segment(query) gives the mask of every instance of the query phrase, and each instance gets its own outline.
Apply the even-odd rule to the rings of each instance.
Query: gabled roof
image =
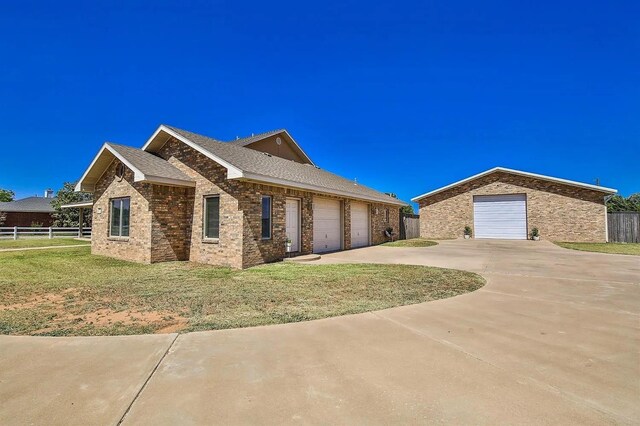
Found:
[[[237,145],[245,147],[252,145],[252,144],[273,136],[281,134],[286,137],[289,142],[291,147],[294,151],[298,153],[303,160],[310,164],[315,165],[308,155],[302,149],[289,133],[286,129],[278,129],[254,135],[247,137],[229,141],[227,142]]]
[[[55,198],[48,198],[34,196],[8,202],[0,202],[0,212],[19,212],[42,213],[53,213],[55,210],[52,205],[52,201],[55,201]]]
[[[431,196],[444,191],[493,173],[500,172],[528,177],[578,187],[592,190],[602,192],[606,194],[613,194],[618,191],[615,189],[568,180],[548,176],[500,167],[496,167],[483,172],[445,186],[413,198],[412,201],[416,202],[426,197]]]
[[[241,146],[245,146],[250,144],[287,131],[284,129],[278,129],[254,135],[229,141],[227,142]]]
[[[178,186],[195,186],[195,181],[171,164],[163,159],[142,150],[122,145],[107,142],[103,146],[77,184],[75,190],[92,192],[96,183],[112,162],[116,158],[134,172],[134,182],[149,182],[167,185]]]
[[[403,201],[321,169],[311,164],[304,164],[267,154],[232,143],[225,142],[173,127],[161,125],[144,146],[143,149],[152,152],[159,150],[170,137],[174,137],[226,168],[228,179],[239,179],[313,191],[321,193],[338,195],[356,199],[379,202],[397,205],[407,205]]]

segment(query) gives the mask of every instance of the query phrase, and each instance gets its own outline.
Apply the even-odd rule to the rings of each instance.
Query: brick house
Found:
[[[617,192],[613,189],[499,167],[492,169],[411,199],[419,204],[421,236],[425,238],[462,238],[465,226],[472,226],[474,238],[527,239],[533,228],[538,228],[541,238],[556,241],[585,242],[607,242],[607,217],[605,198]]]
[[[4,222],[0,226],[7,227],[29,227],[34,225],[46,227],[52,226],[54,219],[52,214],[56,212],[51,202],[55,201],[52,190],[48,189],[44,192],[44,197],[34,196],[8,202],[0,202],[0,211],[6,215]]]
[[[183,260],[240,268],[281,260],[285,257],[287,240],[293,254],[308,254],[361,247],[386,241],[385,230],[390,227],[398,231],[399,209],[405,202],[318,168],[285,129],[224,142],[162,124],[141,149],[106,142],[76,186],[76,190],[93,192],[92,253],[146,263]]]

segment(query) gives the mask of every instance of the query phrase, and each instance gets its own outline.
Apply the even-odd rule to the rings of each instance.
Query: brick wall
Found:
[[[92,241],[91,248],[92,254],[108,256],[126,260],[147,263],[151,263],[151,233],[152,215],[149,207],[152,191],[152,185],[143,183],[134,183],[133,178],[133,172],[127,168],[122,179],[116,178],[115,171],[118,161],[114,161],[96,184],[94,195],[94,206],[92,210]],[[114,237],[109,237],[110,198],[130,197],[130,234],[128,238]]]
[[[395,235],[394,239],[399,236],[399,224],[400,216],[399,207],[385,204],[372,204],[370,210],[372,231],[371,240],[373,245],[380,244],[390,240],[385,236],[385,230],[389,227],[393,228]],[[386,220],[387,214],[387,208],[389,211],[389,221]]]
[[[12,227],[16,226],[21,227],[28,227],[35,223],[40,224],[39,226],[47,227],[52,226],[54,220],[51,213],[35,212],[6,212],[6,220],[0,226],[5,227]]]
[[[193,195],[189,244],[189,261],[238,268],[242,268],[243,212],[239,209],[237,195],[241,192],[243,184],[239,182],[226,180],[226,169],[205,156],[172,137],[161,149],[158,154],[196,181],[196,185]],[[204,238],[204,198],[210,195],[218,195],[220,199],[220,227],[219,240],[208,240]]]
[[[150,205],[152,215],[151,238],[151,262],[189,260],[192,223],[192,216],[194,201],[194,189],[190,188],[172,187],[157,185],[152,185]]]
[[[527,177],[497,172],[423,199],[419,201],[420,211],[420,233],[423,238],[461,238],[466,225],[473,227],[473,195],[526,194],[527,200],[527,219],[528,233],[536,226],[539,230],[542,238],[554,241],[604,242],[606,238],[606,217],[604,207],[604,195],[600,192]]]

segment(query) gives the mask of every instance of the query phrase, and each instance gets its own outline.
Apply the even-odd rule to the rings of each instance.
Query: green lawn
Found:
[[[0,253],[0,333],[36,335],[109,335],[221,329],[293,322],[375,310],[445,298],[476,290],[484,285],[484,278],[469,272],[418,266],[359,264],[325,265],[304,265],[281,263],[261,266],[242,271],[183,262],[175,262],[144,265],[90,255],[88,246],[75,248]]]
[[[415,239],[402,240],[398,240],[393,242],[389,242],[382,244],[383,246],[394,247],[428,247],[433,246],[438,244],[437,242],[421,238],[413,238]]]
[[[640,243],[580,243],[556,242],[556,244],[564,248],[585,251],[606,253],[613,254],[620,254],[640,256]]]
[[[18,238],[17,240],[9,239],[0,239],[0,250],[5,249],[23,248],[42,247],[52,246],[71,245],[89,245],[91,242],[77,240],[71,237],[58,237],[53,239],[43,238]]]

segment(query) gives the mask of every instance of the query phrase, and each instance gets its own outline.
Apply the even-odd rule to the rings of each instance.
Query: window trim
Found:
[[[273,235],[273,197],[270,195],[261,195],[260,201],[261,221],[260,220],[261,226],[261,240],[265,241],[267,240],[271,240]],[[269,198],[269,218],[268,216],[269,224],[268,228],[269,232],[269,236],[267,237],[263,236],[263,221],[266,219],[262,216],[264,212],[263,209],[264,198]]]
[[[388,208],[387,207],[385,211],[385,215],[386,223],[389,224],[390,222],[390,209]]]
[[[108,232],[109,238],[120,239],[129,239],[131,231],[131,196],[126,196],[124,197],[115,197],[109,199],[109,221]],[[122,201],[127,200],[129,201],[129,226],[128,235],[124,236],[122,235],[123,221],[124,216],[123,215]],[[120,209],[120,213],[118,229],[118,235],[114,235],[112,232],[113,228],[113,206],[116,201],[121,201]]]
[[[202,237],[203,241],[212,242],[218,242],[220,234],[220,203],[221,199],[220,194],[212,194],[208,195],[203,195],[203,210],[202,233]],[[218,237],[211,237],[207,236],[207,217],[208,213],[207,200],[211,198],[218,198]]]

